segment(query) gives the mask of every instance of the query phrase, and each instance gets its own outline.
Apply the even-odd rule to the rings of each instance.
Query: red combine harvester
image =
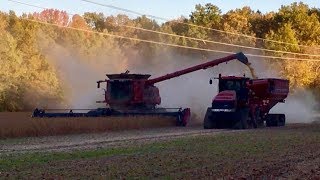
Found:
[[[152,75],[144,74],[129,74],[129,72],[118,74],[107,74],[108,79],[104,80],[98,81],[98,89],[102,82],[106,82],[105,96],[105,100],[99,103],[106,103],[107,107],[95,109],[84,113],[77,113],[73,112],[74,109],[69,112],[45,112],[51,110],[40,109],[36,109],[33,114],[33,117],[93,117],[116,116],[141,115],[159,115],[176,117],[176,124],[179,126],[185,126],[190,118],[190,108],[181,109],[183,108],[161,108],[155,107],[161,103],[161,99],[158,88],[154,84],[189,73],[199,70],[211,67],[236,59],[245,64],[249,64],[246,56],[242,52],[222,58],[213,60],[209,62],[201,64],[179,71],[152,79],[147,79]]]
[[[269,114],[269,110],[281,101],[283,104],[289,92],[289,80],[271,78],[261,79],[250,79],[246,77],[240,77],[228,76],[222,77],[220,73],[218,80],[219,80],[218,94],[214,98],[212,102],[212,106],[208,108],[204,120],[204,129],[218,129],[223,128],[240,129],[255,128],[263,126],[265,121],[267,126],[285,126],[285,114]],[[213,82],[210,79],[210,84]]]

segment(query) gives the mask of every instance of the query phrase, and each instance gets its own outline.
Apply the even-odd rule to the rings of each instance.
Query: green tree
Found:
[[[1,30],[0,33],[0,92],[0,111],[8,111],[19,110],[23,109],[23,99],[22,95],[25,90],[24,82],[21,81],[24,77],[26,69],[22,65],[22,59],[20,55],[16,50],[17,44],[13,37],[7,32]]]
[[[209,30],[211,29],[209,28],[220,29],[222,17],[221,16],[221,10],[216,6],[210,3],[208,3],[203,6],[199,4],[195,6],[195,11],[191,12],[190,19],[190,23],[191,23],[197,26],[193,26],[189,27],[187,34],[188,36],[195,37],[201,39],[217,39],[221,36],[216,34],[218,33],[214,31]],[[206,43],[194,41],[187,41],[189,46],[205,48],[209,47],[205,44]],[[200,26],[207,27],[208,29],[197,27]]]
[[[297,52],[300,50],[298,45],[299,43],[298,39],[296,37],[296,32],[292,27],[291,23],[286,23],[275,32],[271,30],[266,36],[267,39],[277,41],[286,42],[289,44],[284,44],[278,43],[271,41],[266,41],[266,44],[265,44],[268,49],[280,50],[282,51]],[[296,45],[291,45],[294,44]]]
[[[91,29],[101,32],[106,28],[105,25],[105,18],[103,13],[93,13],[88,12],[84,13],[83,17],[88,25],[90,25],[88,26],[92,28]]]
[[[41,53],[38,44],[38,34],[40,29],[40,25],[36,23],[20,19],[11,12],[8,17],[9,24],[7,28],[9,31],[4,36],[3,40],[6,40],[10,46],[4,49],[7,53],[3,53],[8,57],[2,57],[1,59],[4,64],[3,68],[7,68],[0,70],[10,76],[9,84],[6,86],[5,97],[15,96],[20,99],[12,103],[7,99],[1,102],[7,104],[18,104],[19,106],[16,105],[6,106],[6,110],[31,109],[34,104],[30,104],[31,102],[28,95],[33,94],[33,102],[37,102],[39,100],[48,98],[59,99],[61,96],[59,82],[52,68],[48,63],[47,59]]]
[[[195,11],[192,12],[190,16],[190,22],[197,25],[212,28],[218,28],[220,27],[221,17],[221,10],[216,6],[210,3],[208,3],[203,6],[199,4],[195,6]]]
[[[309,6],[301,2],[299,3],[294,3],[288,6],[282,6],[278,13],[276,13],[275,20],[278,24],[278,28],[282,26],[287,23],[291,23],[293,29],[295,30],[297,39],[299,40],[300,44],[311,45],[313,45],[320,44],[320,23],[318,17],[316,13],[309,13],[310,11]]]

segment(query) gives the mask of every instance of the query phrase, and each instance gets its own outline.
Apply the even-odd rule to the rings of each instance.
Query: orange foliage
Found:
[[[42,21],[59,25],[64,26],[66,26],[67,25],[69,21],[69,17],[66,11],[62,11],[53,9],[46,9],[39,13],[34,13],[33,16],[37,19]]]

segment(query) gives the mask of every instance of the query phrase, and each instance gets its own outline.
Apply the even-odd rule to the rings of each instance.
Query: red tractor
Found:
[[[240,129],[255,128],[263,126],[265,121],[267,126],[285,126],[285,114],[269,114],[269,112],[277,103],[281,102],[283,103],[289,92],[289,80],[271,78],[261,79],[251,79],[247,77],[224,76],[223,78],[219,73],[219,78],[218,93],[212,101],[212,105],[207,110],[204,120],[204,129],[218,129],[223,128]],[[210,80],[210,84],[212,84],[212,80]]]

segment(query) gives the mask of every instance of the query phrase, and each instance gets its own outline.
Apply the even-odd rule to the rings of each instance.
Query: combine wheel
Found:
[[[204,129],[212,129],[216,128],[216,123],[211,119],[212,117],[211,113],[212,114],[211,108],[207,108],[207,109],[204,120]]]
[[[191,113],[190,108],[185,108],[177,117],[177,126],[186,126],[190,120],[191,116]]]

